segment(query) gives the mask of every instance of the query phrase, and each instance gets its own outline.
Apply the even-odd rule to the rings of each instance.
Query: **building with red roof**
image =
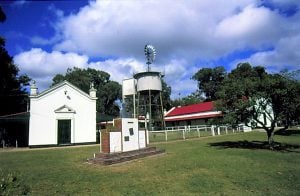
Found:
[[[165,115],[165,121],[167,126],[171,126],[190,125],[196,125],[203,124],[207,123],[208,120],[214,118],[219,118],[223,115],[221,111],[216,111],[214,106],[214,102],[203,102],[201,103],[193,104],[191,105],[174,107],[168,111]]]

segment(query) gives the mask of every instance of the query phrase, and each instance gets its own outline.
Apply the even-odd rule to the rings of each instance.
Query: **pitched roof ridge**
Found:
[[[206,102],[202,102],[185,106],[177,107],[171,111],[167,111],[169,112],[164,116],[174,116],[186,114],[198,113],[202,112],[213,111],[214,109],[214,103],[213,101],[210,101]]]
[[[66,80],[63,81],[43,91],[37,95],[33,96],[29,96],[31,97],[35,97],[38,98],[43,96],[65,85],[71,86],[70,87],[72,88],[85,96],[89,98],[91,98],[90,95],[85,92],[73,84]]]

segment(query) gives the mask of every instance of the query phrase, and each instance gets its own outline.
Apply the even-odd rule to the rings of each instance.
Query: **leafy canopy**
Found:
[[[198,85],[200,93],[204,93],[206,97],[206,100],[216,100],[216,93],[219,89],[222,83],[222,82],[226,76],[226,72],[224,67],[220,66],[213,68],[204,68],[200,69],[197,73],[193,75],[192,79],[198,81]]]
[[[300,84],[298,80],[300,71],[298,70],[290,72],[285,70],[280,73],[273,74],[267,73],[264,67],[260,66],[253,67],[248,63],[241,63],[227,75],[223,67],[209,68],[201,68],[193,77],[193,79],[198,81],[199,92],[203,92],[208,100],[216,101],[217,109],[223,112],[223,123],[228,123],[232,124],[245,123],[249,126],[252,126],[264,129],[267,133],[269,142],[271,145],[273,141],[273,136],[276,125],[284,125],[286,128],[294,122],[300,120]]]
[[[272,144],[274,131],[277,124],[283,123],[287,126],[291,124],[291,122],[299,117],[299,100],[300,92],[299,90],[300,86],[299,81],[293,80],[286,78],[279,74],[270,74],[266,72],[264,67],[259,66],[253,67],[248,63],[240,63],[236,69],[232,70],[224,80],[219,90],[216,94],[218,99],[217,103],[218,109],[224,112],[224,120],[230,123],[245,123],[250,126],[251,125],[263,129],[267,132],[269,143]],[[267,123],[268,120],[271,123]]]

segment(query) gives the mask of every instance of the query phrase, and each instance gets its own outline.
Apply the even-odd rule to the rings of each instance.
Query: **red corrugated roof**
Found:
[[[204,102],[200,103],[191,105],[178,107],[174,109],[167,114],[166,117],[173,116],[183,115],[186,114],[190,114],[202,112],[214,111],[214,106],[213,102]]]

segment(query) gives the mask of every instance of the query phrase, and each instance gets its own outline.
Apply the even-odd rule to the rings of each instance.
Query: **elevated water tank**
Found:
[[[134,75],[135,80],[136,78],[137,90],[138,92],[142,91],[151,90],[162,91],[162,86],[161,77],[162,77],[160,72],[148,71],[150,72],[141,72]]]

